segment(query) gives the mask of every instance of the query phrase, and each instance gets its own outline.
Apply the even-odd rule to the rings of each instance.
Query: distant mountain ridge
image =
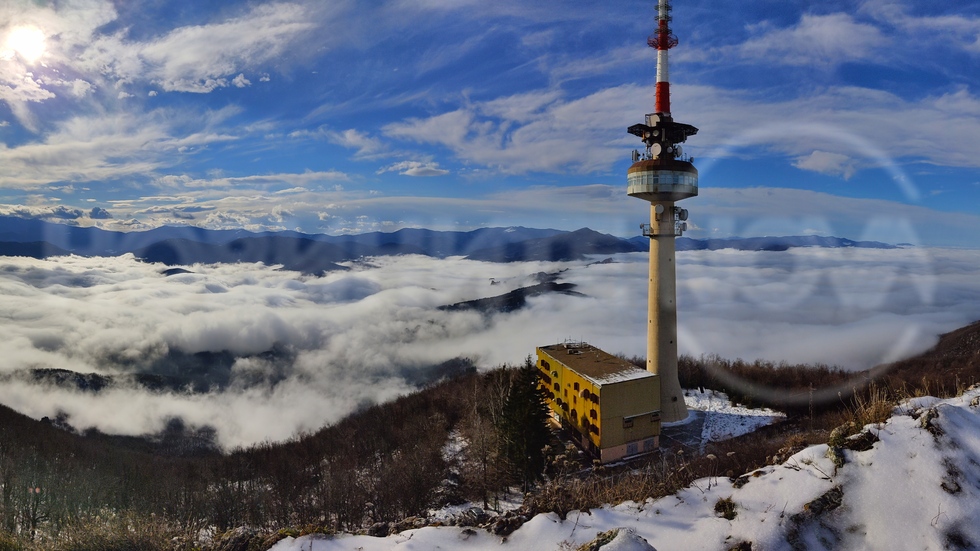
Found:
[[[693,239],[681,237],[677,239],[676,249],[680,251],[729,249],[759,251],[784,251],[791,248],[806,247],[837,248],[861,248],[894,249],[899,247],[895,245],[874,241],[855,241],[844,238],[817,236],[784,236],[780,237],[766,236],[764,237],[705,239]]]
[[[649,238],[641,236],[625,239],[584,228],[573,231],[516,227],[483,228],[470,231],[442,231],[408,228],[389,233],[379,232],[351,235],[304,234],[292,231],[255,233],[242,230],[211,230],[187,226],[167,226],[141,232],[120,232],[73,226],[10,216],[0,216],[0,256],[20,256],[43,258],[73,254],[84,256],[114,256],[130,253],[145,261],[174,266],[209,263],[260,262],[312,274],[347,269],[339,263],[367,257],[416,254],[439,258],[462,255],[467,259],[501,263],[523,261],[562,261],[583,260],[586,256],[649,251]],[[798,247],[867,248],[891,249],[897,246],[884,243],[817,236],[785,236],[717,239],[677,238],[677,251],[732,249],[756,251],[783,251]]]

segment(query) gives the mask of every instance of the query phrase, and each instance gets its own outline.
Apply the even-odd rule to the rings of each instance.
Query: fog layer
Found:
[[[0,335],[0,402],[36,418],[65,414],[73,427],[122,434],[156,433],[177,416],[192,427],[213,426],[224,448],[286,438],[333,422],[365,404],[387,400],[414,389],[432,366],[457,357],[469,357],[482,369],[520,361],[538,346],[567,339],[586,340],[609,351],[637,355],[645,354],[647,254],[634,253],[615,256],[616,263],[493,263],[414,256],[380,257],[319,278],[256,264],[188,266],[192,273],[163,276],[164,266],[142,263],[129,256],[114,258],[67,257],[47,260],[0,258]],[[831,364],[859,370],[931,347],[939,334],[980,318],[980,251],[932,249],[865,250],[795,249],[783,252],[702,251],[678,253],[679,346],[684,354]],[[197,381],[189,389],[153,391],[122,383],[97,393],[39,383],[22,374],[42,367],[123,377],[138,373]],[[504,314],[438,310],[438,306],[500,294],[534,283],[534,273],[563,271],[561,280],[577,284],[584,297],[555,294],[529,298],[526,309]]]

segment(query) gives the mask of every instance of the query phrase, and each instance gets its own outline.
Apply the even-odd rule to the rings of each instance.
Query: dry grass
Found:
[[[871,384],[865,392],[855,394],[850,405],[844,408],[843,412],[849,422],[854,422],[859,428],[871,424],[879,424],[885,422],[892,414],[897,403],[895,394],[876,384]]]
[[[14,536],[5,532],[0,532],[0,551],[23,551],[24,549],[23,544]]]

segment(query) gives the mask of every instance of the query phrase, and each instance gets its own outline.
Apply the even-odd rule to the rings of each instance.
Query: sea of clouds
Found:
[[[191,273],[163,276],[165,266],[143,263],[128,255],[115,258],[64,257],[46,260],[0,257],[0,379],[0,403],[34,417],[65,415],[74,427],[130,435],[157,433],[176,417],[191,427],[215,427],[219,444],[225,449],[288,437],[332,423],[366,404],[388,400],[413,390],[430,367],[460,356],[470,358],[481,368],[520,362],[538,346],[567,340],[586,340],[611,352],[645,355],[647,254],[618,254],[612,263],[566,262],[493,263],[414,256],[381,257],[350,264],[351,270],[314,277],[257,264],[189,266]],[[677,257],[679,344],[682,354],[829,364],[857,370],[917,353],[935,344],[938,335],[980,319],[980,250],[910,248],[906,249],[793,249],[781,252],[713,251],[680,252]],[[180,358],[204,352],[224,353],[233,359],[210,391],[152,390],[121,383],[96,393],[36,381],[22,374],[31,369],[50,368],[117,376],[146,373],[170,376],[181,374]],[[526,308],[510,313],[438,310],[439,306],[495,295],[535,283],[534,273],[557,272],[586,296],[550,294],[530,298]]]

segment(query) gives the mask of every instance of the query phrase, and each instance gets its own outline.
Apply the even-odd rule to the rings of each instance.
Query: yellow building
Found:
[[[658,447],[661,426],[660,415],[660,380],[658,376],[586,343],[564,343],[536,348],[541,388],[546,390],[547,401],[553,416],[564,427],[578,432],[583,447],[605,463],[653,451]]]

